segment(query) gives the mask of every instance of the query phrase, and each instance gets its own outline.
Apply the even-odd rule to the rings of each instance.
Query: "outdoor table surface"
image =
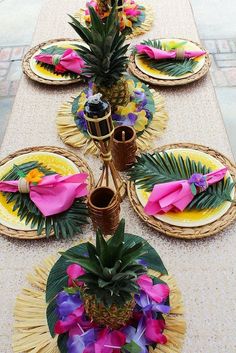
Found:
[[[235,329],[236,317],[235,295],[236,283],[235,268],[236,226],[231,227],[217,235],[203,240],[187,241],[169,238],[151,229],[137,216],[126,197],[122,205],[121,215],[126,218],[126,231],[137,234],[148,240],[160,254],[167,268],[175,277],[182,292],[185,304],[187,331],[183,353],[232,353],[236,351]],[[232,154],[209,73],[204,79],[188,86],[172,88],[156,88],[165,96],[167,109],[169,113],[169,120],[167,129],[163,136],[155,141],[156,146],[178,142],[189,142],[207,145],[220,151],[232,159]],[[24,76],[21,81],[0,154],[1,158],[19,149],[30,146],[50,145],[70,148],[63,144],[57,134],[55,122],[57,111],[62,103],[78,92],[80,88],[78,84],[62,87],[49,87],[35,83]],[[13,310],[16,297],[27,283],[26,275],[48,255],[57,253],[59,249],[72,247],[80,237],[68,242],[55,240],[21,241],[1,236],[0,241],[1,296],[0,349],[2,353],[12,353]],[[137,37],[131,42],[137,43],[146,38],[168,37],[187,38],[195,41],[199,40],[191,8],[188,0],[146,0],[145,4],[152,4],[155,21],[151,30],[143,36]],[[32,46],[49,39],[58,38],[77,38],[76,34],[67,23],[69,19],[67,15],[75,13],[84,2],[76,0],[48,0],[43,5],[33,40]],[[98,178],[100,162],[91,156],[86,158],[94,172]],[[92,235],[92,226],[85,227],[84,237]],[[82,150],[73,150],[80,156],[85,157]]]

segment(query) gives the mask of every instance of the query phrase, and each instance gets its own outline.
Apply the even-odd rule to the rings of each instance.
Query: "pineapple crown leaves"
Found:
[[[105,22],[102,22],[95,10],[91,6],[89,8],[91,19],[91,24],[90,28],[85,27],[77,20],[71,16],[72,21],[70,24],[82,39],[84,40],[88,47],[82,45],[78,45],[76,50],[86,63],[86,67],[83,73],[86,75],[90,76],[97,85],[107,86],[111,86],[118,81],[126,70],[128,62],[128,58],[126,55],[129,45],[124,44],[126,36],[120,32],[117,13],[115,6],[114,6],[111,11]]]
[[[106,241],[100,230],[98,230],[96,234],[96,246],[88,242],[86,244],[88,256],[80,256],[72,258],[65,253],[62,253],[62,256],[69,260],[79,264],[86,270],[86,275],[80,276],[80,280],[85,282],[86,288],[85,290],[88,294],[95,295],[98,301],[100,301],[109,306],[114,303],[120,306],[132,299],[132,294],[138,291],[138,285],[135,283],[138,276],[146,272],[146,268],[143,266],[137,263],[137,259],[147,253],[144,249],[144,244],[142,241],[136,242],[131,242],[128,246],[124,240],[124,235],[125,221],[122,219],[112,238]]]

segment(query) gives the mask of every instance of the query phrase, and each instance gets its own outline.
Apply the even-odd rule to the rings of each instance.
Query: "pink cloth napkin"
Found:
[[[158,60],[165,59],[175,59],[176,57],[176,50],[166,51],[149,46],[140,44],[141,45],[136,45],[136,47],[138,54],[145,54],[149,56],[150,58]],[[184,51],[184,58],[193,58],[198,57],[205,54],[207,53],[204,51]]]
[[[81,74],[82,70],[85,66],[85,63],[83,59],[73,50],[69,48],[61,55],[40,54],[35,56],[34,58],[35,60],[55,66],[55,70],[62,73],[66,71],[71,71],[77,73],[77,74]]]
[[[60,213],[70,208],[76,198],[82,197],[88,195],[86,180],[89,174],[83,173],[78,173],[78,174],[67,176],[61,176],[57,174],[46,176],[36,185],[30,184],[30,190],[29,194],[30,198],[45,217]],[[0,191],[5,192],[18,192],[18,180],[16,181],[0,181]]]
[[[147,203],[144,209],[145,213],[149,215],[162,214],[166,213],[170,211],[176,211],[174,212],[182,211],[188,206],[195,196],[191,188],[191,186],[193,183],[197,191],[201,191],[206,189],[209,186],[223,179],[227,171],[226,167],[219,170],[210,173],[205,175],[199,174],[193,174],[189,180],[185,180],[163,183],[155,185],[150,195]]]

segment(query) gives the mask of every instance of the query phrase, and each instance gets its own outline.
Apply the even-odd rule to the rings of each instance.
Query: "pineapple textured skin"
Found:
[[[115,330],[119,329],[127,324],[132,317],[135,304],[135,300],[133,298],[121,307],[116,306],[118,305],[113,304],[108,308],[103,305],[102,303],[98,303],[95,296],[85,295],[83,297],[85,310],[87,314],[94,322],[100,326],[108,327]]]

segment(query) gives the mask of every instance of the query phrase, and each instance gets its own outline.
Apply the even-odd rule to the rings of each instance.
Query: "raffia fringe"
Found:
[[[145,11],[145,20],[141,25],[141,26],[133,28],[133,32],[129,35],[128,34],[127,39],[131,39],[137,36],[142,35],[149,31],[151,28],[154,20],[153,13],[154,12],[151,6],[144,5]],[[79,20],[81,24],[85,26],[86,24],[84,16],[85,16],[85,11],[84,9],[80,9],[77,13],[74,14],[74,17],[78,20]],[[143,4],[138,1],[137,1],[139,5],[141,5]]]
[[[49,332],[47,323],[45,293],[47,280],[49,273],[57,258],[52,256],[44,260],[41,265],[36,267],[33,273],[28,276],[30,287],[23,289],[21,294],[17,297],[14,311],[15,325],[14,323],[13,350],[14,353],[59,353],[57,346],[57,337],[52,338]],[[154,275],[161,278],[168,283],[171,293],[170,298],[171,308],[171,313],[165,316],[166,324],[166,328],[164,332],[168,339],[167,345],[160,345],[154,350],[151,348],[149,349],[150,353],[180,353],[184,338],[186,327],[183,315],[183,304],[181,294],[172,276],[161,276],[159,272],[149,271]]]
[[[71,108],[74,97],[72,97],[71,100],[63,104],[60,108],[57,115],[56,122],[58,133],[60,137],[64,143],[77,148],[85,147],[85,153],[93,154],[97,155],[99,152],[96,146],[92,140],[84,135],[78,128],[75,123]],[[163,133],[167,126],[168,115],[165,109],[165,102],[163,97],[156,90],[150,89],[153,96],[156,111],[151,122],[147,128],[140,137],[137,138],[137,146],[140,151],[145,151],[152,147],[152,140],[156,137],[160,137]],[[78,95],[81,93],[80,91]]]

